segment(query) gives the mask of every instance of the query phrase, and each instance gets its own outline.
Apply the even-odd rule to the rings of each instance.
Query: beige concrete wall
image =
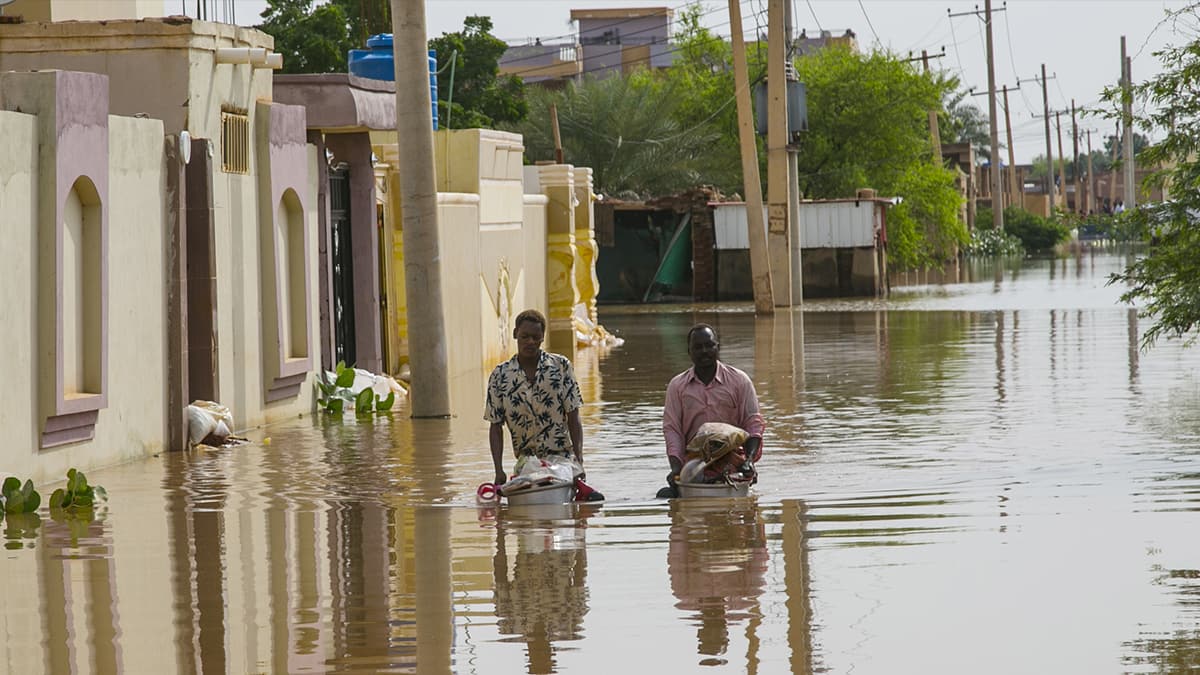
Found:
[[[60,479],[71,466],[85,471],[160,452],[165,434],[165,386],[166,368],[164,274],[165,269],[163,133],[161,121],[109,116],[109,327],[114,336],[108,343],[108,405],[99,413],[94,440],[38,451],[42,420],[36,408],[34,354],[41,339],[36,333],[36,319],[33,256],[11,255],[0,269],[0,304],[9,318],[2,329],[6,348],[0,351],[0,372],[10,373],[12,386],[0,411],[0,428],[5,429],[6,442],[0,445],[0,473],[10,473],[42,483]],[[0,135],[6,149],[0,156],[0,227],[11,250],[36,251],[37,207],[37,150],[36,117],[0,111]]]
[[[546,212],[548,201],[544,195],[524,195],[521,136],[510,133],[476,129],[435,132],[435,148],[439,193],[439,228],[442,257],[442,288],[452,402],[456,411],[478,411],[482,406],[485,380],[492,367],[515,353],[511,321],[523,309],[534,308],[546,313]],[[398,313],[384,329],[393,337],[389,344],[393,354],[406,352],[403,286],[402,220],[397,168],[400,164],[392,132],[372,132],[373,149],[381,159],[388,189],[380,195],[385,206],[385,249],[392,252],[386,275],[391,299],[388,306]]]
[[[22,16],[27,21],[93,21],[117,19],[134,19],[167,16],[166,0],[17,0],[11,4],[3,7],[3,13],[7,16]],[[178,3],[173,3],[174,7],[179,8]]]
[[[216,49],[226,47],[273,48],[273,37],[254,29],[202,21],[181,22],[135,21],[0,24],[0,72],[57,69],[99,73],[109,75],[111,113],[130,116],[141,113],[162,120],[168,134],[187,129],[194,138],[219,139],[221,106],[252,112],[255,100],[271,100],[271,70],[243,64],[216,64]],[[80,0],[79,4],[90,4],[93,0]]]
[[[312,381],[300,388],[300,395],[296,398],[267,405],[264,399],[265,390],[262,345],[262,310],[259,289],[260,277],[258,191],[256,174],[242,175],[221,172],[218,161],[214,177],[214,239],[216,243],[218,363],[221,403],[231,408],[238,430],[288,418],[312,409]],[[309,346],[320,344],[317,301],[318,295],[318,249],[314,244],[309,250]],[[316,147],[308,145],[309,194],[314,204],[317,187]],[[306,203],[305,217],[310,242],[317,242],[317,211]]]
[[[37,382],[34,333],[37,322],[37,312],[33,293],[35,274],[34,255],[9,255],[0,269],[0,306],[4,307],[5,321],[0,322],[0,343],[6,346],[0,350],[0,372],[9,373],[11,386],[21,388],[9,392],[0,408],[0,428],[5,430],[5,442],[0,444],[0,473],[22,473],[39,444],[36,395],[32,383]],[[6,250],[31,252],[36,251],[38,139],[37,117],[0,110],[0,139],[4,139],[4,151],[0,153],[0,228],[3,233]]]

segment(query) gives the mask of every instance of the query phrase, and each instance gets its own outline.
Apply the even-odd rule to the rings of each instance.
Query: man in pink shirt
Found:
[[[752,463],[760,458],[764,425],[753,384],[746,373],[719,360],[719,343],[715,329],[707,324],[697,324],[688,332],[688,353],[694,366],[674,377],[668,385],[663,414],[663,430],[667,456],[671,470],[667,478],[668,485],[658,491],[657,498],[677,497],[676,480],[686,460],[686,447],[701,425],[707,422],[721,422],[734,425],[747,431],[750,436],[741,449]]]

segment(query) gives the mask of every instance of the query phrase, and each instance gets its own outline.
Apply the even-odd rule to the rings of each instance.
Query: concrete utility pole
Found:
[[[1050,128],[1050,110],[1048,104],[1048,97],[1046,81],[1046,73],[1045,64],[1041,64],[1041,81],[1044,105],[1045,134],[1046,144],[1047,174],[1047,181],[1050,213],[1052,216],[1055,206],[1055,201],[1054,170]]]
[[[986,55],[988,79],[990,142],[990,178],[992,197],[993,228],[998,231],[1003,229],[1003,196],[1002,173],[999,167],[1000,160],[994,62],[992,16],[994,12],[1005,11],[1005,7],[993,11],[991,0],[986,0],[982,15],[986,31]],[[950,18],[971,14],[980,16],[980,10],[953,14],[947,10]]]
[[[425,13],[425,3],[405,0],[391,0],[395,56],[396,120],[401,200],[411,385],[411,413],[416,418],[446,417],[450,416],[449,379],[442,297],[438,221]]]
[[[1055,111],[1055,124],[1057,139],[1059,158],[1058,164],[1059,182],[1064,203],[1063,205],[1064,211],[1068,209],[1067,192],[1066,187],[1067,183],[1065,177],[1065,157],[1063,151],[1061,128],[1061,118],[1060,120],[1061,111]]]
[[[768,193],[767,198],[769,255],[775,306],[780,307],[792,306],[791,262],[792,256],[788,227],[789,219],[789,205],[787,144],[788,140],[786,61],[786,37],[784,31],[784,0],[768,0],[768,76],[767,80],[768,120],[767,150],[768,168]]]
[[[791,302],[793,306],[803,304],[803,290],[802,249],[800,225],[800,209],[801,195],[799,186],[798,147],[793,141],[790,118],[794,111],[788,110],[787,176],[789,209],[788,216],[789,239],[791,250],[790,270],[791,274]],[[787,39],[785,54],[786,76],[787,82],[798,81],[798,76],[793,65],[794,50],[793,7],[792,2],[785,2],[785,34]]]
[[[1134,147],[1132,99],[1132,85],[1131,58],[1126,56],[1126,38],[1122,35],[1121,40],[1122,74],[1122,86],[1124,138],[1123,167],[1124,179],[1124,209],[1129,210],[1136,206],[1136,182]]]
[[[1008,150],[1009,164],[1008,170],[1009,178],[1009,203],[1024,208],[1021,186],[1018,184],[1015,161],[1015,155],[1012,131],[1007,85],[1003,85],[1003,90],[1006,136]]]
[[[1075,191],[1075,213],[1080,214],[1084,213],[1082,203],[1080,199],[1080,176],[1078,136],[1078,131],[1076,121],[1076,109],[1075,100],[1071,99],[1071,113],[1072,135],[1073,155],[1072,159],[1073,173],[1073,180]]]
[[[735,92],[748,229],[754,298],[756,313],[763,315],[773,314],[774,310],[772,275],[767,254],[767,240],[766,229],[763,219],[763,207],[753,117],[751,106],[748,76],[739,0],[728,0],[729,9],[735,85]],[[392,0],[394,4],[402,0]]]

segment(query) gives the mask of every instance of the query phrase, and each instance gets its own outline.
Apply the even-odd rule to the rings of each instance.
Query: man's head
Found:
[[[716,331],[711,325],[701,323],[692,327],[688,334],[688,353],[694,366],[701,369],[715,367],[715,363],[719,358],[719,343]]]
[[[529,358],[537,356],[544,338],[546,326],[546,319],[538,310],[530,309],[522,312],[515,318],[513,336],[517,343],[518,355]]]

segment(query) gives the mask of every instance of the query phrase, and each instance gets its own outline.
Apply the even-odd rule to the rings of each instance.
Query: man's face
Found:
[[[689,344],[688,352],[694,366],[703,368],[713,366],[719,358],[719,344],[714,333],[709,329],[701,329],[693,332]]]
[[[518,352],[521,356],[529,358],[537,356],[544,338],[544,330],[540,324],[534,321],[527,320],[520,323],[514,331],[514,337],[517,342]]]

